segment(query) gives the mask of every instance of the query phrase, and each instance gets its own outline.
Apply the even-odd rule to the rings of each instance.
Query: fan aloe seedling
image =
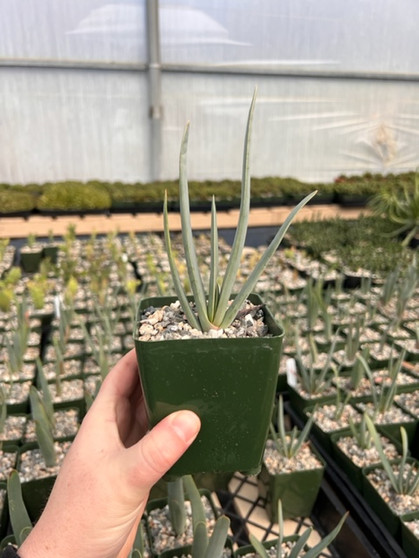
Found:
[[[288,558],[298,558],[303,555],[306,558],[317,558],[333,541],[339,533],[348,515],[347,511],[342,517],[336,526],[326,537],[322,539],[312,548],[307,548],[307,543],[313,529],[312,527],[308,527],[301,535],[297,535],[297,539],[288,554]],[[281,499],[278,502],[278,516],[279,536],[276,549],[276,558],[283,558],[283,550],[282,545],[284,541],[284,525]],[[265,545],[252,534],[250,534],[249,539],[258,556],[262,558],[270,558],[272,555],[268,550]]]
[[[207,523],[205,511],[199,491],[191,475],[185,475],[183,479],[186,493],[191,503],[193,531],[192,558],[218,558],[221,556],[226,543],[230,520],[224,515],[218,517],[215,523],[213,531],[210,537],[208,536]]]
[[[20,479],[17,471],[13,470],[9,476],[7,483],[7,491],[9,508],[10,520],[16,542],[19,546],[21,545],[32,529],[32,524],[23,499]]]
[[[256,92],[252,100],[247,121],[242,172],[241,199],[238,223],[228,263],[222,281],[218,278],[218,238],[216,208],[214,195],[211,206],[211,243],[210,274],[207,296],[199,269],[198,260],[195,249],[191,225],[187,175],[187,150],[189,131],[189,122],[186,126],[181,145],[180,156],[179,197],[183,244],[189,280],[196,308],[197,316],[192,310],[180,278],[171,244],[168,217],[168,197],[166,191],[164,201],[164,233],[167,252],[175,291],[186,317],[191,326],[202,331],[227,328],[234,320],[238,312],[251,292],[270,259],[278,248],[292,221],[301,208],[307,204],[317,192],[315,191],[306,196],[290,213],[263,254],[232,302],[233,289],[239,269],[246,236],[250,207],[250,182],[249,167],[251,130],[256,96]]]
[[[301,432],[295,425],[291,432],[287,435],[285,427],[285,420],[283,400],[282,395],[280,395],[279,399],[277,419],[278,427],[278,433],[275,429],[274,425],[271,423],[270,428],[270,432],[272,439],[279,454],[287,459],[291,459],[296,456],[308,438],[314,419],[314,415],[312,414]]]
[[[402,426],[400,430],[402,445],[402,456],[400,460],[394,462],[398,469],[398,474],[389,460],[384,451],[381,441],[374,424],[370,417],[366,415],[366,423],[380,458],[381,464],[395,492],[402,495],[413,495],[419,487],[419,469],[418,467],[408,463],[408,440],[406,430]]]

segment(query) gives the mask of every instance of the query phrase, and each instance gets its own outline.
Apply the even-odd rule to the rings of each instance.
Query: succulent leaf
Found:
[[[7,481],[7,491],[10,519],[14,535],[19,546],[21,545],[25,537],[32,528],[32,524],[26,509],[23,499],[21,485],[19,475],[17,471],[13,470],[10,474]]]

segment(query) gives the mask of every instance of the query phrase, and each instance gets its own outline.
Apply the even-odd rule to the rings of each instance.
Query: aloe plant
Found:
[[[392,189],[380,189],[378,193],[371,199],[370,204],[374,214],[386,217],[398,227],[390,236],[396,236],[402,234],[406,234],[402,242],[402,246],[408,246],[410,242],[419,231],[419,175],[416,171],[414,188],[410,189],[404,185],[402,190],[396,191]]]
[[[402,495],[413,495],[419,486],[419,468],[407,463],[408,453],[408,440],[405,428],[401,426],[400,430],[402,446],[402,456],[400,460],[396,462],[399,473],[396,474],[391,463],[385,453],[381,441],[374,424],[370,417],[366,415],[366,420],[367,426],[379,455],[381,464],[395,492]]]
[[[296,347],[297,353],[296,358],[298,365],[298,374],[301,385],[306,392],[311,395],[316,395],[320,394],[331,385],[333,377],[330,373],[336,374],[337,368],[333,361],[333,355],[335,350],[335,346],[338,339],[338,333],[337,331],[329,349],[327,359],[324,365],[320,371],[314,366],[317,355],[317,350],[314,339],[310,346],[311,352],[311,364],[307,365],[304,364],[298,333],[296,336]],[[312,340],[311,336],[309,336],[309,340]]]
[[[46,406],[38,390],[33,386],[30,387],[30,399],[32,415],[35,423],[36,437],[47,467],[53,467],[56,463],[57,458],[54,444],[53,431],[53,416],[50,415]]]
[[[193,533],[192,554],[192,558],[220,558],[226,543],[230,520],[224,515],[217,518],[211,537],[208,536],[207,525],[204,508],[202,503],[201,496],[191,475],[185,475],[183,479],[186,493],[191,503],[192,513]]]
[[[292,548],[287,555],[287,558],[298,558],[302,556],[305,558],[317,558],[333,541],[339,533],[348,515],[347,511],[342,517],[336,526],[327,536],[322,539],[313,547],[307,549],[307,543],[313,529],[312,527],[308,527],[302,534],[298,536]],[[276,550],[276,558],[282,558],[283,554],[282,546],[284,539],[284,525],[281,499],[278,502],[278,519],[279,535]],[[268,551],[261,541],[252,534],[249,535],[250,542],[260,558],[270,558]]]
[[[362,365],[368,378],[369,378],[371,386],[371,393],[374,405],[373,418],[374,419],[379,415],[388,411],[392,405],[397,391],[397,374],[391,379],[391,383],[386,386],[377,387],[374,381],[373,374],[369,365],[365,358],[361,355],[358,355],[358,360]]]
[[[218,278],[218,236],[215,197],[212,198],[211,211],[211,255],[210,274],[208,286],[208,296],[206,295],[203,280],[200,274],[191,225],[187,175],[187,151],[189,131],[189,122],[186,126],[181,145],[180,158],[179,200],[183,243],[188,275],[197,312],[197,317],[190,306],[178,272],[172,248],[168,219],[168,198],[166,190],[164,201],[164,237],[175,291],[187,319],[191,326],[202,331],[227,328],[233,321],[271,258],[279,246],[293,219],[303,206],[307,204],[316,193],[316,190],[304,198],[291,212],[233,300],[231,302],[236,277],[239,270],[242,252],[245,242],[250,206],[250,183],[249,166],[251,130],[256,96],[256,91],[250,107],[247,124],[243,160],[240,213],[230,256],[222,281]]]
[[[287,435],[285,425],[285,418],[283,400],[282,394],[281,396],[280,394],[278,403],[277,424],[277,431],[272,423],[270,425],[270,431],[271,437],[279,454],[287,459],[291,459],[296,456],[307,440],[314,420],[314,415],[312,414],[301,432],[295,425]]]
[[[7,481],[7,491],[9,510],[10,520],[13,532],[17,545],[20,546],[28,535],[32,529],[32,524],[25,506],[23,499],[21,485],[19,475],[17,471],[13,470],[10,474]]]
[[[367,427],[366,413],[364,413],[361,420],[357,423],[353,421],[352,417],[349,417],[349,425],[351,432],[352,437],[355,439],[356,443],[361,449],[366,450],[370,449],[373,444],[373,440],[371,435]]]
[[[171,525],[177,537],[185,532],[186,525],[185,494],[184,493],[183,479],[180,477],[175,480],[167,483],[168,506]]]

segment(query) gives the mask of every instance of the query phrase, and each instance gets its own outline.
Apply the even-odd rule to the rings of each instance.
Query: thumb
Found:
[[[171,414],[161,421],[136,444],[128,450],[130,457],[127,461],[129,469],[129,477],[137,489],[149,490],[174,464],[183,454],[196,438],[201,425],[199,417],[191,411],[183,410]]]

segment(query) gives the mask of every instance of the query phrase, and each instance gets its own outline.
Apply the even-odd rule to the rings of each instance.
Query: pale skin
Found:
[[[77,556],[88,556],[92,558],[126,558],[130,552],[139,521],[144,511],[150,489],[179,458],[194,440],[200,428],[199,417],[190,411],[180,411],[168,416],[148,433],[143,399],[138,374],[135,352],[131,351],[116,364],[103,383],[98,395],[86,416],[63,464],[45,509],[35,526],[18,551],[20,558],[73,558]]]

